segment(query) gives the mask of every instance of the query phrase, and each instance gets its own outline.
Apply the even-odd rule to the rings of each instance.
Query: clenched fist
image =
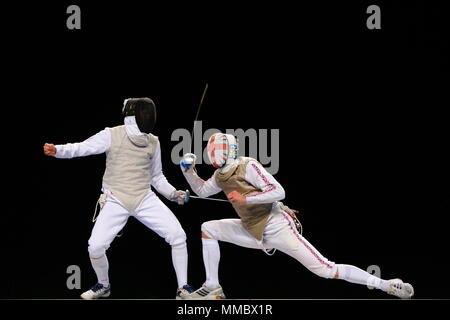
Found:
[[[171,194],[170,199],[171,200],[178,203],[180,205],[182,205],[188,201],[187,194],[185,191],[180,190],[176,190]]]
[[[192,169],[195,165],[196,160],[197,158],[195,154],[190,153],[186,153],[180,161],[180,164],[183,171],[186,172]]]
[[[55,156],[57,151],[56,146],[55,148],[54,144],[45,143],[43,148],[44,152],[45,155],[50,156]]]
[[[227,198],[228,198],[230,202],[235,203],[239,203],[241,204],[246,203],[246,197],[241,194],[237,191],[231,191],[231,192],[227,194]]]

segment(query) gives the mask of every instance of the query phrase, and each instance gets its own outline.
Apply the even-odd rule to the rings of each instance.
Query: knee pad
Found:
[[[172,246],[175,246],[180,245],[186,242],[186,235],[183,229],[181,229],[174,232],[173,232],[167,236],[165,240]]]
[[[97,258],[102,257],[105,253],[107,248],[105,246],[93,245],[89,245],[88,249],[89,253],[89,256],[92,258]]]
[[[201,227],[201,231],[207,235],[208,237],[213,238],[214,238],[212,234],[213,234],[213,227],[215,220],[211,220],[213,221],[209,221],[202,223]]]

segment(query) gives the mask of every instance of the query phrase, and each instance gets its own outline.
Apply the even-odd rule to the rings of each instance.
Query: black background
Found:
[[[448,298],[447,260],[448,168],[447,148],[448,142],[448,36],[445,32],[445,10],[437,3],[417,1],[381,1],[301,3],[297,6],[273,2],[243,6],[237,3],[182,5],[170,2],[166,8],[134,3],[90,3],[78,0],[82,13],[82,30],[66,29],[67,3],[20,5],[4,13],[7,18],[5,60],[7,84],[4,88],[4,146],[5,220],[2,267],[7,269],[1,285],[1,298],[78,298],[80,293],[95,283],[86,248],[92,227],[91,216],[100,191],[105,155],[66,160],[45,157],[42,152],[43,143],[80,142],[106,127],[122,124],[121,109],[123,98],[139,96],[153,97],[159,111],[155,133],[161,140],[163,167],[166,177],[178,190],[189,187],[178,167],[170,162],[171,134],[177,128],[191,129],[205,83],[210,85],[199,117],[205,128],[280,129],[280,169],[275,177],[286,189],[286,205],[300,210],[306,238],[332,261],[360,266],[380,265],[383,279],[398,277],[415,285],[417,298]],[[386,298],[385,293],[349,283],[318,278],[290,257],[277,252],[272,258],[260,252],[221,242],[220,279],[228,298]],[[168,244],[134,219],[130,219],[121,238],[114,241],[108,252],[113,298],[173,298],[177,286]],[[228,204],[194,200],[182,208],[162,198],[179,219],[187,234],[189,255],[189,283],[197,288],[204,280],[200,235],[201,222],[236,216]],[[82,269],[82,290],[66,289],[66,267],[77,264]],[[382,11],[382,30],[366,29],[367,5],[379,4]],[[197,166],[200,176],[207,179],[214,170],[205,164]]]

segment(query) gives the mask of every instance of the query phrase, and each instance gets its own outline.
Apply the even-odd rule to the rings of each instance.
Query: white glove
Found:
[[[170,200],[176,202],[180,205],[182,205],[188,201],[187,197],[187,193],[184,191],[180,190],[176,190],[171,194],[170,199]]]
[[[186,172],[194,168],[195,166],[196,158],[197,158],[195,154],[191,153],[186,153],[180,161],[180,165],[183,172]]]

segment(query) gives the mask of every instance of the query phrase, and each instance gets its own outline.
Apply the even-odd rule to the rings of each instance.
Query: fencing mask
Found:
[[[154,128],[156,121],[156,108],[154,102],[149,98],[130,98],[125,100],[123,106],[122,113],[124,117],[129,116],[135,116],[137,126],[142,133],[149,134]]]
[[[207,147],[208,158],[212,165],[216,168],[221,168],[228,164],[230,164],[237,158],[238,148],[238,144],[236,138],[230,134],[216,133],[211,136],[208,142]]]

